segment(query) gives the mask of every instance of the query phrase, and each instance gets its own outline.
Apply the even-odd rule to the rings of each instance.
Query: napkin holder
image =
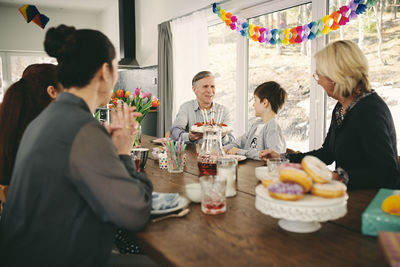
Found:
[[[362,232],[364,235],[377,236],[380,231],[396,232],[400,232],[400,216],[395,215],[391,215],[383,211],[381,207],[383,202],[388,196],[393,195],[395,190],[385,189],[380,189],[376,195],[362,215]]]

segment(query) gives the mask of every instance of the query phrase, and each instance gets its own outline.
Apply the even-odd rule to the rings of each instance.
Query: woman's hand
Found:
[[[238,154],[239,149],[236,147],[234,147],[232,148],[225,153],[229,154],[234,155]]]
[[[260,151],[259,156],[262,161],[266,162],[268,158],[280,158],[280,154],[276,152],[273,150],[265,149],[267,150],[264,150]]]
[[[112,123],[108,125],[108,124],[105,125],[107,130],[110,134],[113,142],[119,154],[124,154],[129,155],[139,123],[136,120],[136,118],[142,116],[142,114],[134,111],[136,107],[129,107],[125,102],[122,106],[119,102],[116,109],[111,110],[111,119]]]

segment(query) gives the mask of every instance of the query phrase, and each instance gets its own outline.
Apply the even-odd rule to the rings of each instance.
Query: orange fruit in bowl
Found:
[[[400,195],[391,195],[384,200],[382,204],[382,210],[392,215],[400,215]]]

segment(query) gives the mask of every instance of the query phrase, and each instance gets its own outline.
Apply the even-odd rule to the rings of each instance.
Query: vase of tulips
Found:
[[[128,106],[136,106],[136,112],[139,112],[143,115],[140,117],[135,118],[139,124],[138,130],[136,135],[132,147],[136,147],[140,146],[141,128],[141,124],[143,120],[151,108],[157,108],[160,104],[160,103],[157,97],[153,96],[149,93],[143,91],[139,88],[137,88],[132,92],[126,90],[120,89],[114,90],[111,97],[110,104],[112,104],[115,109],[119,101],[127,103]]]

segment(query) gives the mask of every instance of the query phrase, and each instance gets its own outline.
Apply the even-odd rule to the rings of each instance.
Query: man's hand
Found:
[[[194,141],[195,141],[199,140],[203,138],[203,133],[190,131],[189,134],[189,140],[193,142]]]

